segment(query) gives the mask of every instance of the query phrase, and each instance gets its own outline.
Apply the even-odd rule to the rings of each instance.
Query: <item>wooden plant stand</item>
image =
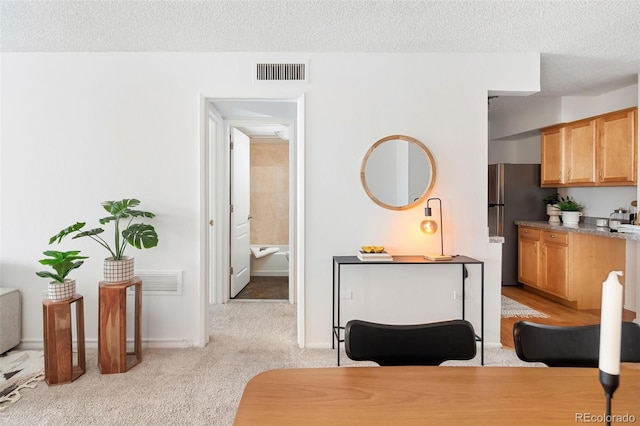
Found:
[[[43,300],[43,323],[45,380],[49,386],[54,385],[70,383],[86,372],[83,295],[77,294],[69,299],[60,301],[56,300]],[[75,302],[76,315],[77,361],[77,365],[73,365],[72,319],[71,306]]]
[[[101,374],[124,373],[142,361],[141,340],[141,314],[142,296],[141,291],[142,281],[135,276],[132,280],[120,283],[108,283],[103,281],[99,282],[99,324],[98,347],[98,364]],[[134,328],[134,352],[127,352],[126,345],[126,323],[127,315],[126,292],[128,288],[133,286],[135,291],[134,312],[135,323]]]

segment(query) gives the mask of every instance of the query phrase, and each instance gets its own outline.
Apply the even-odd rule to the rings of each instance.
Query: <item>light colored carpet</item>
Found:
[[[9,406],[0,416],[0,424],[19,425],[231,425],[246,382],[259,372],[274,368],[334,367],[336,363],[336,351],[329,349],[299,349],[295,342],[295,306],[284,302],[234,302],[224,305],[217,305],[211,309],[212,339],[206,348],[174,349],[143,349],[143,362],[124,374],[100,375],[95,351],[87,351],[87,372],[73,383],[50,387],[43,383],[34,389],[23,389],[21,400]],[[485,349],[485,365],[533,365],[520,362],[512,350]],[[479,365],[479,354],[474,360],[466,362],[448,362],[453,365]],[[344,365],[375,365],[371,363],[356,363],[347,359],[343,353],[341,360]]]
[[[536,317],[547,318],[547,315],[531,308],[518,302],[503,295],[501,297],[501,315],[503,318],[518,317],[527,318],[532,317]]]

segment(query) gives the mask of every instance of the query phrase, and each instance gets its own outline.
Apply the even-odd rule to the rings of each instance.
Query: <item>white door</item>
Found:
[[[250,277],[250,149],[250,138],[235,128],[231,128],[231,136],[232,146],[231,153],[231,206],[230,221],[231,225],[230,252],[231,256],[230,263],[232,270],[230,276],[230,297],[234,297],[249,283]]]

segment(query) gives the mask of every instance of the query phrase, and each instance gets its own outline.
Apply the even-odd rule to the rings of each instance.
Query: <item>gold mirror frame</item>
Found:
[[[436,178],[436,164],[433,156],[427,147],[415,138],[403,135],[391,135],[379,140],[372,145],[366,153],[363,159],[360,172],[362,185],[370,199],[381,207],[393,210],[405,210],[416,206],[424,202],[435,184]],[[399,140],[407,142],[415,145],[423,152],[431,170],[429,181],[425,183],[425,189],[421,196],[405,205],[401,205],[397,206],[388,204],[380,200],[372,191],[370,187],[367,183],[365,170],[370,157],[378,147],[386,142],[395,141]]]

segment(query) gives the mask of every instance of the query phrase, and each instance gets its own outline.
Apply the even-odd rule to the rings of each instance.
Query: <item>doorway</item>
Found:
[[[288,126],[284,124],[272,124],[268,125],[251,125],[232,129],[233,136],[230,167],[231,171],[230,191],[232,208],[230,220],[232,233],[230,250],[232,270],[230,286],[230,297],[235,300],[289,300],[289,178],[290,172]]]
[[[237,128],[250,134],[252,128],[260,128],[266,132],[269,127],[277,126],[288,132],[289,175],[288,182],[288,233],[288,250],[281,251],[281,256],[287,260],[288,278],[288,303],[296,304],[297,316],[297,336],[299,346],[304,346],[304,231],[304,121],[304,95],[294,99],[261,99],[257,100],[237,99],[206,99],[205,103],[208,127],[208,142],[206,146],[207,169],[207,179],[203,188],[205,200],[205,207],[208,213],[209,230],[205,243],[207,248],[205,260],[209,294],[208,303],[227,303],[232,300],[230,288],[231,272],[230,248],[231,234],[230,211],[231,207],[230,198],[231,184],[229,143],[232,129]],[[271,138],[275,138],[275,134],[271,132]]]

